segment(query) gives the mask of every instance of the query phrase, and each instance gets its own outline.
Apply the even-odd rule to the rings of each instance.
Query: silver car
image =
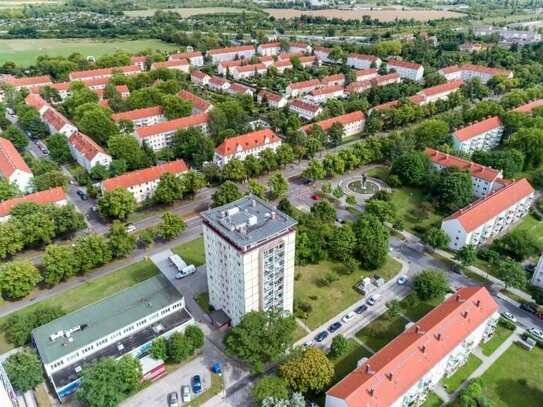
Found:
[[[170,394],[169,401],[169,407],[179,407],[178,396],[177,392],[173,392]]]
[[[182,402],[186,403],[191,401],[190,388],[191,387],[187,385],[183,385],[181,388],[181,394]]]

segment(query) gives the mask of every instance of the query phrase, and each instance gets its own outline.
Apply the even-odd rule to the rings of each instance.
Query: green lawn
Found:
[[[102,55],[114,53],[116,51],[121,50],[135,53],[149,48],[154,49],[159,49],[163,51],[168,51],[178,48],[173,44],[168,43],[158,40],[152,39],[128,41],[124,40],[112,41],[95,41],[87,39],[0,39],[0,64],[10,61],[20,65],[26,66],[35,63],[38,56],[44,55],[55,56],[68,56],[73,53],[79,52],[86,56],[92,56],[97,57]]]
[[[470,354],[466,363],[459,368],[451,377],[442,379],[445,388],[448,393],[452,393],[458,389],[464,382],[482,363],[481,359],[477,358],[474,354]]]
[[[315,264],[304,266],[296,267],[296,273],[299,277],[294,284],[294,295],[297,300],[310,303],[312,305],[312,309],[304,323],[313,330],[363,297],[354,288],[355,284],[359,282],[362,278],[378,274],[386,280],[388,280],[394,276],[400,271],[401,267],[400,263],[391,258],[387,262],[382,268],[372,271],[368,271],[360,270],[349,275],[345,273],[345,269],[343,265],[339,263],[329,261],[325,261]],[[332,283],[328,286],[322,283],[324,277],[329,271],[334,271],[340,275],[339,280]]]
[[[443,402],[434,392],[430,391],[428,394],[426,401],[422,405],[422,407],[440,407],[443,403]]]
[[[377,352],[385,346],[405,330],[405,326],[409,323],[406,319],[401,316],[399,316],[389,319],[387,318],[386,314],[383,314],[355,334],[355,335],[372,349]]]
[[[203,265],[205,262],[205,258],[204,243],[203,236],[196,239],[183,244],[172,249],[172,251],[182,257],[184,261],[188,264],[193,264],[197,266]]]
[[[209,304],[209,295],[208,291],[203,293],[195,297],[194,298],[195,301],[200,307],[204,312],[208,314],[212,312],[211,308]]]
[[[543,236],[543,222],[536,219],[533,214],[528,214],[523,218],[521,222],[514,226],[510,231],[519,231],[526,232],[530,238],[536,241]]]
[[[203,404],[219,393],[223,388],[223,384],[222,377],[215,374],[211,374],[211,381],[212,379],[211,387],[200,395],[193,399],[189,404],[191,407],[195,407],[199,406]]]
[[[56,306],[60,305],[66,312],[71,312],[109,296],[159,274],[158,268],[149,260],[142,260],[103,277],[85,283],[77,287],[34,304],[14,313],[26,313],[44,305],[52,306]],[[0,333],[0,354],[15,348],[13,344],[7,342],[3,330]],[[0,328],[4,325],[9,316],[0,318]]]
[[[50,407],[52,406],[48,396],[46,387],[45,383],[41,383],[35,388],[34,393],[38,406],[39,407]]]
[[[485,356],[490,356],[509,336],[513,334],[514,331],[508,329],[501,324],[497,324],[493,337],[486,343],[480,345],[482,352]]]
[[[403,300],[401,302],[403,310],[403,314],[412,320],[417,321],[427,314],[437,306],[443,302],[444,298],[438,297],[427,301],[423,301],[418,298],[415,293],[411,293]]]
[[[335,369],[335,376],[334,383],[337,383],[345,377],[355,369],[358,361],[364,357],[371,358],[371,353],[352,339],[349,339],[348,342],[349,347],[347,353],[341,357],[336,359],[331,359],[334,365]]]
[[[501,356],[495,362],[481,377],[485,385],[482,393],[497,407],[526,406],[540,406],[543,394],[543,371],[542,367],[543,355],[543,349],[536,347],[530,351],[525,350],[518,345],[514,344]],[[522,379],[526,380],[527,384],[522,384]]]

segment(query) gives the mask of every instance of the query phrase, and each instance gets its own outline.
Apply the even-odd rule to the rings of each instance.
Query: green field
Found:
[[[402,315],[390,318],[385,314],[382,314],[381,316],[374,320],[356,333],[356,336],[367,345],[376,352],[380,350],[404,331],[406,326],[409,322]]]
[[[252,12],[241,8],[217,7],[208,7],[206,8],[178,8],[164,9],[161,11],[175,12],[179,13],[183,18],[187,18],[196,15],[214,14],[225,13],[233,13]],[[153,16],[158,9],[148,9],[144,10],[136,10],[124,11],[124,14],[131,17],[146,17]]]
[[[23,313],[26,313],[42,306],[61,306],[65,312],[71,312],[98,301],[159,274],[158,268],[149,260],[144,260],[128,266],[103,277],[88,282],[64,292],[27,307],[10,315]],[[0,353],[6,352],[14,348],[14,345],[6,341],[4,334],[5,330],[2,329],[0,333]],[[9,317],[9,315],[0,319],[0,327],[3,327]]]
[[[135,53],[150,48],[165,51],[176,49],[176,46],[159,40],[150,39],[146,40],[122,41],[111,41],[103,42],[84,39],[79,40],[73,39],[66,40],[60,39],[14,39],[8,40],[0,39],[0,64],[10,61],[20,65],[27,66],[35,63],[37,58],[42,55],[61,56],[68,56],[73,53],[78,52],[86,56],[93,56],[95,57],[121,50]]]
[[[443,403],[443,402],[434,392],[430,391],[425,402],[422,406],[423,407],[440,407]]]
[[[445,378],[441,381],[444,385],[445,389],[448,393],[452,393],[458,389],[464,382],[483,362],[473,354],[470,354],[467,361],[449,378]]]
[[[502,325],[498,324],[492,337],[489,341],[485,343],[481,343],[480,345],[482,352],[485,356],[489,356],[501,345],[502,345],[509,336],[513,334],[513,331],[508,329]]]
[[[183,244],[172,249],[172,251],[182,257],[184,261],[188,264],[193,264],[197,267],[204,264],[205,262],[204,242],[203,237],[201,237]]]
[[[336,359],[331,359],[334,365],[335,371],[335,376],[334,383],[337,383],[345,377],[355,369],[359,360],[360,360],[364,357],[370,358],[372,356],[370,352],[365,349],[354,340],[349,338],[348,343],[348,349],[346,353],[342,356]]]

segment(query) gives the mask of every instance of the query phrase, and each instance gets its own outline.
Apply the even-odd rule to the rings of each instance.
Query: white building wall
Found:
[[[423,78],[424,70],[422,66],[417,69],[414,69],[403,67],[404,66],[387,65],[387,72],[390,72],[393,68],[400,77],[400,78],[404,78],[409,79],[414,81],[418,81]]]
[[[155,115],[137,119],[132,120],[133,124],[134,122],[134,127],[137,128],[149,126],[167,121],[166,117],[162,114],[158,114],[160,115]]]
[[[280,52],[280,46],[274,47],[262,47],[262,45],[259,45],[257,48],[257,52],[263,56],[271,56],[278,55]]]
[[[215,151],[213,160],[215,164],[222,166],[225,165],[234,158],[244,161],[249,155],[254,155],[258,156],[261,152],[267,149],[270,149],[274,151],[281,145],[281,140],[271,143],[248,150],[244,150],[240,149],[234,154],[224,156],[216,152]]]
[[[453,133],[453,148],[456,150],[460,150],[470,154],[477,150],[489,151],[499,146],[501,142],[502,137],[504,130],[504,126],[500,126],[496,128],[464,141],[460,141]]]
[[[366,69],[371,68],[372,62],[374,62],[368,59],[362,59],[358,58],[348,57],[347,60],[347,64],[353,68],[356,69]],[[378,70],[383,62],[379,59],[378,58],[375,62],[375,66]]]
[[[29,193],[32,189],[32,183],[33,175],[32,173],[28,173],[19,169],[14,171],[9,178],[9,181],[16,184],[19,189],[22,193]]]
[[[228,53],[212,55],[212,61],[214,64],[219,63],[223,61],[230,61],[235,60],[237,55],[241,60],[243,58],[248,59],[254,56],[255,55],[255,51],[253,48],[252,50],[233,52],[228,52]]]
[[[315,112],[309,111],[302,109],[297,108],[299,107],[293,106],[292,103],[289,107],[289,111],[296,114],[305,119],[309,120],[313,119],[320,114],[321,110],[322,109],[320,109]]]

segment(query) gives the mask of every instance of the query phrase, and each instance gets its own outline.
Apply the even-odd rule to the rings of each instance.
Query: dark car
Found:
[[[83,193],[83,194],[80,195],[80,198],[84,201],[88,200],[88,196],[87,195]]]
[[[358,314],[362,314],[364,312],[368,309],[368,306],[364,304],[359,306],[353,310]]]
[[[202,391],[201,380],[199,375],[195,375],[192,380],[192,384],[193,392],[196,394],[200,393]]]
[[[84,195],[85,195],[84,191],[80,190],[78,190],[76,191],[77,195],[81,196]]]
[[[522,304],[524,303],[520,304],[519,308],[532,314],[536,314],[537,310],[533,307],[527,304]]]
[[[315,338],[315,339],[317,342],[321,342],[328,337],[328,332],[324,331],[321,331]]]
[[[452,266],[451,269],[454,273],[461,275],[463,274],[462,268],[459,266]]]
[[[342,325],[341,324],[340,322],[336,322],[334,323],[328,327],[328,331],[331,333],[332,333],[340,329]]]

